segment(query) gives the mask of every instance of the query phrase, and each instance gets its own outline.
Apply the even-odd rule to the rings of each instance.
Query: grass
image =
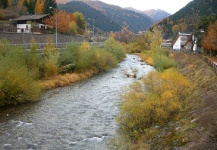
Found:
[[[86,78],[88,78],[92,76],[97,73],[97,70],[88,70],[82,73],[71,73],[61,74],[45,79],[47,80],[41,80],[40,82],[40,86],[41,84],[42,88],[46,90],[54,88],[59,87],[67,86],[71,84],[82,80]]]

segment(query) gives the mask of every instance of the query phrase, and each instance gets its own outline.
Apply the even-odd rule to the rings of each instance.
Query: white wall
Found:
[[[30,33],[31,31],[31,24],[17,24],[17,33],[22,33],[23,30],[23,33]]]
[[[176,41],[173,46],[173,50],[180,50],[181,48],[181,42],[180,35]]]

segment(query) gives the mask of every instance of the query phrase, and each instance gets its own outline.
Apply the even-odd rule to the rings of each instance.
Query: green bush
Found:
[[[116,59],[120,62],[121,61],[125,58],[126,54],[126,51],[123,45],[122,45],[116,41],[115,40],[115,39],[111,37],[105,41],[105,44],[104,49],[114,55]]]
[[[92,47],[88,50],[83,51],[83,50],[80,51],[77,64],[76,65],[77,70],[82,71],[93,68],[97,69],[99,71],[104,71],[109,69],[113,67],[117,64],[117,61],[115,57],[110,53],[101,49],[102,48],[97,47],[93,46],[95,47]]]
[[[91,53],[92,51],[91,58],[93,61],[93,66],[99,71],[104,71],[108,70],[113,67],[117,64],[117,60],[116,59],[112,54],[97,47],[93,47],[92,49],[91,47]]]
[[[78,60],[79,52],[79,44],[73,42],[71,43],[68,45],[67,45],[66,49],[61,52],[60,55],[59,59],[60,65],[61,66],[63,66],[71,64],[76,64]]]
[[[0,53],[1,53],[0,58],[0,106],[12,104],[16,104],[25,102],[30,101],[34,101],[38,100],[38,99],[41,94],[41,88],[37,81],[34,80],[34,76],[33,75],[28,69],[25,63],[24,52],[24,51],[18,48],[10,48],[6,43],[4,47],[2,43],[0,45],[1,46]],[[7,50],[7,52],[4,51]]]
[[[159,71],[163,71],[162,70],[174,67],[176,65],[175,61],[170,59],[166,56],[161,54],[155,54],[153,57],[154,62],[153,66]]]

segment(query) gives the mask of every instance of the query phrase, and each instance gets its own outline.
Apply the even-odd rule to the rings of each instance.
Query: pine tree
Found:
[[[8,0],[2,0],[1,2],[4,9],[6,9],[8,6]]]
[[[46,14],[53,14],[55,9],[57,9],[57,4],[55,0],[45,0],[44,3],[43,13]]]

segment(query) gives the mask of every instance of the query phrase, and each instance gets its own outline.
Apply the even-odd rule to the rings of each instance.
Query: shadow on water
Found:
[[[105,73],[100,74],[82,82],[74,84],[70,86],[47,91],[39,102],[7,107],[0,110],[0,149],[7,149],[15,150],[20,149],[37,149],[60,150],[66,149],[81,150],[109,149],[107,144],[110,139],[115,136],[117,127],[115,120],[115,118],[118,112],[118,105],[121,100],[119,94],[123,94],[128,86],[152,70],[153,68],[141,62],[137,56],[131,55],[127,55],[126,59],[115,68]],[[134,73],[137,73],[136,78],[130,78],[125,75]]]

